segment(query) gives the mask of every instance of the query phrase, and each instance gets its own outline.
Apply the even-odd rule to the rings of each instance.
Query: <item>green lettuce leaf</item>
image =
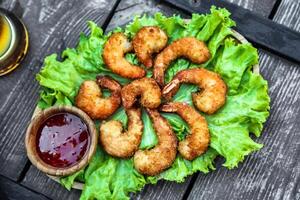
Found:
[[[113,120],[111,119],[119,121],[122,123],[123,127],[127,127],[128,118],[126,113],[123,107],[121,107],[107,120]]]
[[[180,117],[176,114],[172,113],[162,113],[162,116],[167,119],[176,135],[179,140],[180,141],[184,140],[184,139],[186,135],[190,130],[189,127],[185,121]]]
[[[258,55],[257,50],[250,43],[244,44],[239,44],[235,45],[235,41],[231,38],[225,40],[224,48],[221,54],[217,57],[215,67],[215,71],[220,74],[227,84],[229,91],[229,95],[237,93],[237,90],[241,82],[242,77],[246,69],[250,68],[254,65],[258,63]]]
[[[60,177],[60,182],[64,187],[70,191],[73,185],[75,180],[81,181],[84,182],[84,169],[82,169],[79,171],[74,173],[74,174],[61,178]]]
[[[155,177],[158,180],[162,179],[170,181],[183,182],[187,176],[199,171],[206,173],[210,172],[211,170],[215,170],[214,164],[214,160],[218,154],[214,149],[210,148],[209,148],[206,153],[199,157],[198,157],[192,161],[185,160],[182,156],[178,155],[175,160],[172,166]]]
[[[158,26],[159,26],[166,32],[169,37],[169,43],[175,40],[183,37],[186,26],[185,22],[184,21],[180,16],[176,15],[172,16],[174,17],[169,18],[160,13],[156,13],[154,17],[154,19],[158,22]]]
[[[168,69],[166,70],[165,77],[165,82],[167,83],[171,81],[174,75],[176,75],[179,71],[184,70],[189,68],[190,64],[191,63],[187,60],[183,58],[179,58],[179,59],[173,62],[172,63]]]
[[[139,148],[143,150],[145,149],[149,149],[153,147],[158,143],[158,139],[154,129],[150,118],[148,114],[145,110],[146,109],[142,109],[142,119],[144,127],[143,131],[142,140],[140,144]]]
[[[138,173],[134,168],[132,159],[120,159],[114,158],[105,153],[102,149],[98,148],[99,157],[96,161],[94,158],[90,165],[94,162],[98,162],[94,165],[98,166],[91,170],[86,179],[85,185],[80,200],[98,199],[129,199],[129,192],[135,192],[139,191],[143,188],[146,183],[144,176]]]
[[[224,9],[217,9],[217,8],[213,6],[211,9],[211,14],[206,15],[206,20],[204,25],[198,33],[197,32],[196,38],[203,41],[208,41],[212,36],[215,32],[215,31],[218,27],[224,25],[222,26],[230,27],[235,25],[235,22],[233,21],[229,18],[230,14],[228,10]]]

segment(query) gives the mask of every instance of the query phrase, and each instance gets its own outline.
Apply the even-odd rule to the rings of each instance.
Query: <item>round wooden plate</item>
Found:
[[[240,42],[243,43],[248,43],[248,41],[239,33],[234,30],[232,30],[233,34],[232,36]],[[75,181],[72,187],[72,188],[80,190],[82,190],[84,185],[83,183],[77,182]],[[257,64],[253,66],[253,72],[257,74],[259,74],[259,65]],[[52,176],[47,174],[48,177],[59,183],[60,181],[60,177]],[[39,112],[41,112],[41,109],[37,107],[36,107],[34,112],[32,118]],[[187,19],[186,21],[188,21]]]

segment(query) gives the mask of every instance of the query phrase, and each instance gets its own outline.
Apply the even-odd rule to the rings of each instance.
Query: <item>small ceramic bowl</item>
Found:
[[[25,143],[28,158],[32,163],[34,165],[40,170],[50,175],[59,176],[64,176],[72,174],[78,171],[86,166],[89,162],[96,151],[98,138],[97,131],[95,125],[93,121],[86,113],[79,109],[75,107],[71,106],[56,106],[44,110],[36,114],[30,123],[28,127],[26,132]],[[49,118],[49,117],[62,112],[66,113],[70,113],[75,115],[82,119],[86,125],[88,129],[90,139],[90,143],[84,155],[79,161],[68,167],[63,168],[57,167],[52,166],[44,162],[40,157],[37,151],[37,146],[36,142],[39,129],[44,121]]]

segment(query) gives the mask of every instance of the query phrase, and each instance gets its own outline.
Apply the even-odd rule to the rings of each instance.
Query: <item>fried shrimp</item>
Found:
[[[114,120],[109,121],[102,124],[100,128],[100,141],[105,151],[109,154],[116,157],[123,158],[129,157],[133,155],[138,149],[141,139],[143,131],[143,125],[141,117],[141,110],[138,108],[131,108],[126,111],[128,118],[128,130],[122,133],[122,126],[121,122]]]
[[[162,93],[165,98],[169,100],[175,95],[179,88],[181,83],[189,83],[198,85],[202,89],[200,92],[192,94],[193,103],[199,110],[208,114],[212,114],[214,113],[225,104],[227,88],[225,83],[217,73],[213,72],[200,68],[191,69],[183,70],[179,72],[174,76],[173,80],[169,83],[163,88]]]
[[[138,66],[136,66],[130,63],[124,58],[124,54],[131,51],[133,49],[131,44],[123,33],[115,33],[110,36],[110,37],[106,43],[103,52],[103,58],[106,65],[115,73],[123,77],[134,79],[144,77],[146,73],[145,70]]]
[[[178,150],[183,157],[188,160],[192,160],[202,154],[207,150],[210,140],[210,136],[209,132],[208,125],[205,118],[200,115],[197,111],[187,104],[182,103],[178,102],[171,102],[166,104],[162,105],[161,110],[165,112],[176,112],[180,116],[186,121],[190,128],[190,132],[183,141],[179,142]]]
[[[121,87],[119,83],[112,79],[106,76],[97,76],[97,80],[95,81],[88,80],[83,82],[80,87],[79,91],[76,97],[76,106],[84,111],[93,119],[105,119],[114,113],[121,104]],[[102,98],[102,93],[100,87],[110,89],[111,93],[110,97],[106,98]]]
[[[158,54],[155,60],[153,73],[154,79],[158,82],[160,86],[164,86],[164,73],[172,61],[179,57],[184,57],[190,60],[195,63],[200,64],[205,62],[210,58],[210,54],[209,50],[205,44],[204,42],[200,41],[195,38],[191,37],[187,37],[175,41],[165,48],[162,52]]]
[[[138,32],[137,32],[132,41],[134,50],[139,60],[142,64],[148,68],[152,67],[153,66],[152,55],[153,53],[157,53],[163,49],[167,44],[168,38],[166,33],[161,29],[157,26],[149,26],[141,28]]]
[[[157,174],[171,166],[174,161],[176,157],[177,147],[177,138],[167,120],[161,116],[157,110],[146,109],[149,114],[155,130],[158,137],[158,144],[153,148],[149,150],[139,150],[135,153],[134,158],[134,166],[140,173],[153,176]]]
[[[152,108],[150,109],[156,108],[160,105],[161,101],[161,92],[160,87],[159,87],[154,79],[145,77],[145,78],[140,79],[132,81],[131,83],[123,87],[121,93],[123,105],[125,108],[129,108],[133,106],[137,99],[140,96],[141,105],[147,108]]]

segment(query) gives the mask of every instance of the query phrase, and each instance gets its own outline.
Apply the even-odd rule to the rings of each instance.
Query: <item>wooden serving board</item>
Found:
[[[233,32],[233,37],[239,41],[239,42],[244,43],[248,43],[248,42],[245,37],[244,38],[241,34],[234,30],[232,30]],[[80,190],[82,190],[84,186],[84,184],[80,182],[77,182],[75,181],[72,187],[72,188]],[[60,183],[60,177],[58,177],[50,175],[47,174],[48,177],[57,182]],[[34,111],[32,117],[33,119],[39,112],[43,111],[37,106]],[[257,64],[253,66],[253,72],[257,74],[259,74],[259,65]],[[185,20],[188,21],[190,20]]]

